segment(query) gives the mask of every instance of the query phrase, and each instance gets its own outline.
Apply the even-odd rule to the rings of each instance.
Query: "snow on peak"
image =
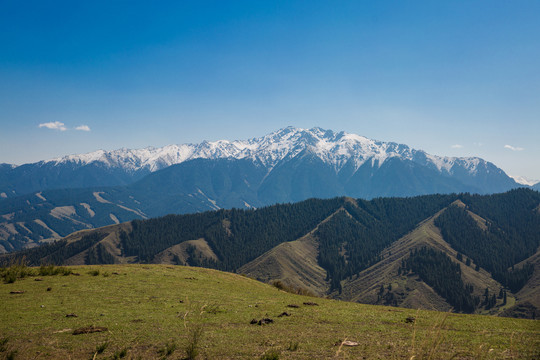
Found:
[[[522,176],[514,176],[510,175],[510,177],[514,179],[515,182],[522,185],[531,186],[535,185],[540,182],[540,180],[536,180],[530,179],[526,177]]]
[[[443,157],[429,154],[425,154],[426,158],[441,172],[452,173],[453,166],[458,166],[466,169],[472,174],[476,174],[479,164],[485,160],[475,157],[465,157],[461,158],[453,157]]]
[[[451,173],[454,165],[465,167],[469,172],[474,173],[481,159],[475,158],[452,158],[429,155],[422,151],[411,149],[406,145],[372,140],[359,135],[322,129],[317,127],[309,129],[287,127],[261,137],[244,140],[234,140],[204,141],[198,144],[169,145],[159,148],[150,147],[142,149],[122,149],[111,151],[100,150],[85,154],[67,156],[43,162],[56,164],[73,163],[83,166],[92,163],[113,167],[120,167],[130,171],[145,169],[154,171],[189,160],[201,158],[206,159],[231,158],[236,159],[250,159],[267,167],[272,168],[283,159],[292,158],[303,152],[308,152],[315,155],[338,171],[348,163],[352,164],[355,170],[368,161],[374,166],[380,167],[387,159],[395,157],[423,163],[435,168],[439,171]]]

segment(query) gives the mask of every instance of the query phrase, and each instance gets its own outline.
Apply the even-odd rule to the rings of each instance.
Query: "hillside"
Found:
[[[538,292],[537,251],[540,245],[540,193],[520,188],[504,194],[485,196],[464,194],[456,195],[435,195],[410,198],[382,198],[369,201],[340,198],[325,200],[313,199],[298,203],[277,205],[254,210],[223,210],[187,215],[173,215],[79,232],[52,244],[0,257],[0,262],[8,263],[22,259],[33,265],[44,263],[70,264],[159,263],[199,266],[241,273],[265,282],[279,281],[287,286],[322,296],[367,303],[453,311],[498,314],[511,312],[511,306],[528,303],[533,310],[538,302],[532,300]]]
[[[411,232],[384,250],[382,254],[382,260],[353,277],[346,279],[343,285],[343,291],[337,298],[365,303],[383,304],[413,308],[421,308],[448,311],[453,307],[431,287],[423,281],[416,273],[401,273],[403,262],[409,257],[411,252],[426,247],[434,249],[446,255],[460,266],[462,282],[473,285],[472,296],[480,297],[484,294],[485,288],[489,288],[491,293],[499,293],[503,287],[500,283],[492,279],[491,275],[483,269],[475,270],[475,264],[471,261],[468,266],[462,261],[457,260],[458,253],[444,240],[439,229],[434,225],[434,221],[445,209],[424,221]],[[461,201],[457,200],[452,205],[461,207],[465,206]]]
[[[533,309],[540,309],[540,250],[535,253],[535,254],[528,258],[524,260],[515,266],[517,268],[522,268],[528,264],[532,264],[534,268],[531,278],[527,284],[527,286],[525,286],[515,295],[520,299],[522,303],[527,303],[531,304]],[[511,311],[509,314],[511,315]]]
[[[8,284],[0,284],[0,304],[11,311],[0,311],[0,356],[10,358],[100,359],[123,358],[156,358],[173,359],[190,357],[200,359],[278,358],[283,359],[418,358],[498,359],[537,358],[540,347],[538,327],[535,321],[374,306],[294,295],[242,276],[208,269],[163,265],[70,266],[71,275],[47,276],[48,267],[39,275],[29,276]],[[251,324],[252,320],[267,319],[274,321],[265,325]],[[357,346],[347,346],[345,341],[355,342]]]
[[[238,273],[269,283],[279,281],[293,288],[304,289],[318,296],[323,296],[327,294],[329,289],[329,284],[327,280],[327,271],[319,265],[318,260],[319,253],[317,240],[313,236],[313,231],[297,240],[281,243],[269,251],[239,268]]]
[[[121,194],[120,189],[109,189],[107,193],[94,189],[78,190],[56,190],[45,193],[41,192],[27,196],[9,199],[0,202],[0,253],[34,247],[46,242],[66,236],[76,231],[101,227],[112,224],[117,224],[135,219],[144,219],[148,217],[138,208],[138,204],[132,199],[114,202],[107,200]]]
[[[520,186],[495,165],[479,158],[460,158],[435,156],[402,144],[372,140],[362,136],[317,128],[303,129],[289,127],[261,137],[247,140],[206,142],[136,150],[121,149],[107,152],[102,150],[87,154],[71,155],[61,158],[13,167],[8,165],[0,166],[0,253],[32,247],[46,240],[62,238],[74,231],[103,226],[126,221],[175,214],[182,214],[232,208],[258,208],[278,203],[297,202],[312,198],[331,198],[339,196],[368,199],[380,197],[397,197],[464,192],[486,194],[506,191]]]

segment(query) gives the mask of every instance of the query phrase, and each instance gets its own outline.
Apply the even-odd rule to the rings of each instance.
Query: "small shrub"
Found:
[[[103,277],[109,277],[109,273],[107,272],[105,272],[101,275],[103,275]]]
[[[288,349],[286,350],[291,351],[297,351],[299,346],[299,343],[297,342],[290,342],[289,345]]]
[[[38,271],[38,274],[41,276],[45,276],[54,275],[54,265],[41,265]]]
[[[108,342],[106,342],[100,345],[96,346],[96,353],[99,354],[103,353],[108,346]]]
[[[199,344],[203,333],[203,329],[201,325],[195,325],[191,330],[189,334],[188,343],[186,347],[186,360],[194,360],[197,356],[199,352]]]
[[[159,352],[159,354],[165,357],[169,356],[170,355],[175,351],[177,346],[175,342],[170,342],[165,345],[165,348],[161,349]]]
[[[4,280],[5,283],[13,283],[19,278],[23,278],[34,275],[34,271],[30,268],[26,266],[24,259],[19,259],[18,261],[7,267],[0,268],[0,275]]]
[[[17,278],[17,274],[15,272],[11,271],[7,271],[4,275],[4,282],[9,284],[15,282]]]
[[[279,356],[280,354],[276,350],[272,350],[261,356],[260,360],[279,360]]]
[[[74,273],[73,272],[72,270],[65,267],[59,266],[61,267],[57,267],[58,271],[58,273],[64,276],[70,275]]]
[[[50,264],[52,265],[41,265],[38,271],[38,275],[43,276],[49,276],[62,275],[66,276],[72,274],[72,270],[62,266],[57,266]]]
[[[296,287],[287,285],[279,280],[277,280],[272,282],[272,285],[278,289],[287,292],[294,294],[313,297],[317,297],[314,293],[309,290],[300,287]]]
[[[170,343],[168,343],[166,347],[166,355],[171,355],[176,349],[176,343],[172,342]]]
[[[127,353],[127,348],[124,348],[124,349],[117,351],[113,354],[112,359],[117,360],[126,357]]]
[[[89,275],[94,276],[99,276],[100,272],[99,270],[92,270],[88,272]]]
[[[7,344],[9,340],[9,338],[5,337],[0,339],[0,352],[4,352],[7,351]]]
[[[277,280],[272,282],[272,285],[278,289],[283,290],[286,288],[285,284],[280,281],[281,280]]]

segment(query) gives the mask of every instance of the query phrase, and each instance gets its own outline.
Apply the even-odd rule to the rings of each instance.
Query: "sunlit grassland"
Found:
[[[540,355],[540,325],[538,321],[483,316],[465,315],[366,305],[294,295],[242,276],[207,269],[159,265],[112,265],[69,267],[80,275],[32,276],[6,284],[0,284],[0,339],[7,339],[0,350],[0,357],[48,359],[165,358],[176,359],[188,357],[188,346],[193,344],[193,333],[200,332],[196,348],[199,359],[256,358],[271,354],[282,359],[361,359],[426,358],[441,359],[460,358],[513,359],[534,359]],[[91,326],[106,327],[107,331],[77,335],[72,335],[74,329]],[[251,325],[250,320],[270,317],[275,322],[267,325]],[[339,346],[344,339],[358,342],[358,346]],[[317,306],[304,305],[303,302],[317,302]],[[300,308],[290,308],[289,304],[297,304]],[[290,316],[277,316],[286,311]],[[11,291],[25,291],[17,295]]]

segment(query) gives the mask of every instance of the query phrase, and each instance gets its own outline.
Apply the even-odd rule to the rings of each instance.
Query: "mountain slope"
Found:
[[[240,267],[237,272],[264,282],[272,282],[279,281],[292,288],[306,290],[318,296],[325,296],[328,290],[328,283],[326,280],[327,272],[317,263],[317,242],[308,235],[297,240],[280,244],[254,260]]]
[[[497,314],[534,296],[538,280],[536,252],[540,245],[540,193],[524,188],[501,194],[486,196],[464,194],[456,195],[435,195],[410,198],[382,198],[369,201],[340,198],[325,200],[312,199],[298,203],[277,205],[254,210],[223,210],[187,215],[170,215],[160,218],[142,220],[76,233],[56,243],[0,257],[0,263],[8,263],[24,258],[32,264],[51,263],[63,264],[148,263],[186,264],[240,272],[267,282],[279,280],[285,285],[336,298],[371,303]],[[459,242],[448,228],[459,231],[459,239],[466,239],[466,246]]]
[[[457,260],[458,253],[443,239],[439,229],[435,226],[434,221],[446,208],[421,223],[411,232],[394,243],[381,253],[382,260],[351,278],[345,280],[342,285],[343,291],[336,297],[344,300],[376,304],[389,304],[406,307],[435,309],[441,311],[447,311],[453,307],[439,296],[436,291],[420,279],[417,274],[400,274],[403,261],[407,259],[413,251],[428,247],[445,254],[456,263],[460,265],[462,278],[464,282],[473,286],[472,295],[479,297],[483,295],[487,286],[491,293],[499,293],[502,287],[498,282],[492,279],[490,274],[483,269],[475,270],[475,265],[472,261],[466,266],[464,262]],[[454,204],[465,206],[459,199]],[[387,289],[390,284],[392,289]],[[380,291],[383,286],[385,291]]]
[[[519,263],[515,266],[518,268],[531,264],[534,266],[534,271],[530,279],[524,286],[516,295],[518,299],[522,302],[530,302],[536,308],[540,309],[540,248],[535,254]]]
[[[4,200],[0,204],[0,250],[11,251],[23,248],[36,246],[39,242],[66,236],[75,231],[99,227],[131,220],[147,218],[146,214],[140,210],[140,205],[132,198],[124,195],[119,189],[110,188],[103,192],[98,189],[70,190],[52,190]],[[108,199],[116,199],[114,204]]]
[[[314,234],[315,234],[320,224],[323,224],[328,221],[339,212],[344,210],[341,206],[337,211],[324,220],[316,227],[307,234],[296,240],[282,243],[248,263],[240,267],[237,272],[264,282],[268,282],[279,281],[292,288],[301,289],[305,289],[314,294],[321,296],[325,295],[329,291],[328,275],[325,269],[320,266],[318,262],[319,250],[318,242]]]
[[[463,282],[472,285],[471,295],[480,298],[488,287],[490,293],[498,294],[503,286],[492,278],[490,274],[483,269],[475,270],[476,263],[457,260],[458,254],[443,238],[439,229],[434,225],[434,221],[446,208],[421,223],[412,231],[383,250],[380,255],[381,260],[366,269],[346,278],[340,282],[339,290],[330,291],[330,284],[325,277],[328,275],[324,268],[313,266],[321,256],[318,243],[325,240],[317,238],[317,229],[298,240],[281,244],[240,268],[239,272],[262,281],[269,282],[278,280],[293,288],[304,288],[318,295],[329,294],[336,299],[372,304],[379,304],[444,311],[452,310],[452,306],[431,287],[415,274],[400,274],[403,261],[408,258],[412,251],[428,247],[445,254],[460,266]],[[340,208],[324,222],[329,222],[333,217],[343,213],[351,220],[355,221],[345,208]],[[351,260],[342,242],[340,254],[344,259]],[[452,205],[466,207],[461,201],[457,200]],[[507,301],[514,302],[514,297],[510,294]],[[471,216],[479,217],[471,212]]]

